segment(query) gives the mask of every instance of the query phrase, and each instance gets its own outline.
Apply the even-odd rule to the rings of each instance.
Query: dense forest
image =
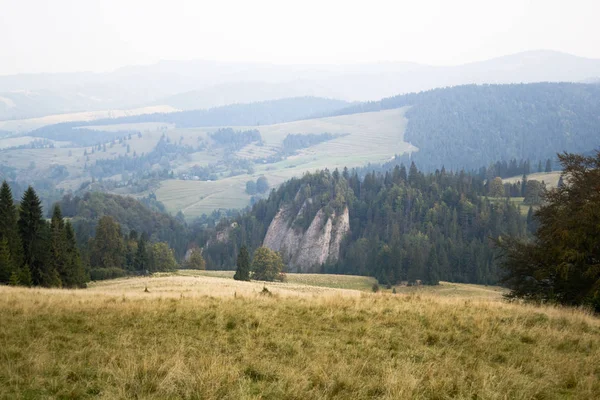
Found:
[[[134,231],[140,236],[145,235],[151,242],[166,242],[173,250],[175,255],[179,260],[183,257],[187,249],[188,241],[187,225],[182,220],[172,217],[165,213],[151,210],[139,201],[133,198],[97,192],[88,192],[81,196],[66,195],[58,204],[65,216],[69,218],[76,232],[79,246],[85,249],[90,239],[94,236],[99,220],[105,216],[109,216],[119,225],[123,235],[128,235]]]
[[[491,85],[469,85],[439,89],[387,98],[377,102],[361,103],[328,115],[343,115],[411,106],[405,114],[409,121],[403,139],[419,148],[418,152],[412,154],[412,158],[421,168],[431,171],[441,165],[453,169],[474,169],[498,160],[523,159],[538,160],[555,159],[555,154],[560,151],[583,153],[600,145],[600,136],[597,128],[600,121],[600,86],[596,85],[569,83],[535,83],[531,84]]]
[[[269,198],[254,205],[251,212],[232,220],[224,220],[216,230],[228,233],[228,240],[215,240],[208,235],[200,239],[207,242],[204,253],[208,268],[220,269],[233,267],[239,249],[245,244],[252,251],[261,246],[270,223],[282,205],[290,205],[298,211],[305,202],[303,222],[298,223],[297,229],[306,229],[320,208],[329,216],[347,205],[350,216],[350,234],[342,244],[340,258],[334,265],[322,265],[322,272],[375,276],[383,284],[394,284],[402,281],[436,283],[440,280],[491,284],[498,282],[499,273],[492,239],[505,235],[522,238],[527,235],[527,224],[519,209],[508,201],[488,201],[486,197],[488,188],[483,179],[462,172],[456,173],[443,170],[427,174],[419,172],[413,162],[408,170],[402,165],[384,173],[369,172],[361,179],[355,171],[323,171],[306,175],[300,179],[293,179],[272,192]]]

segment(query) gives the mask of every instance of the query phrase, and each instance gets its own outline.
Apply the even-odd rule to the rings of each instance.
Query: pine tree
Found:
[[[142,234],[139,239],[137,245],[137,250],[134,259],[134,270],[139,271],[146,272],[149,268],[149,262],[148,253],[146,249],[146,239],[144,234]]]
[[[56,271],[60,277],[61,283],[67,286],[66,283],[69,274],[68,267],[66,244],[66,236],[64,228],[64,223],[60,207],[57,203],[53,210],[50,226],[50,258],[51,270]]]
[[[48,233],[47,224],[43,218],[43,213],[40,200],[31,185],[25,192],[21,201],[19,213],[18,227],[21,240],[23,247],[23,255],[24,263],[29,266],[31,278],[33,284],[47,286],[52,283],[53,277],[49,268],[48,257]]]
[[[17,223],[18,215],[15,205],[14,205],[12,193],[10,188],[6,181],[4,181],[0,190],[0,239],[4,237],[7,241],[9,253],[12,261],[12,265],[16,268],[22,264],[23,252]]]
[[[525,197],[526,196],[527,186],[527,175],[525,174],[523,174],[521,182],[521,197]]]
[[[242,246],[238,254],[236,264],[237,268],[234,277],[235,280],[246,281],[250,281],[250,259],[248,251],[246,246]]]
[[[550,159],[549,158],[546,162],[545,171],[547,173],[552,172],[552,163]]]
[[[76,239],[74,230],[70,222],[68,221],[64,224],[65,235],[66,265],[65,272],[66,272],[63,278],[63,285],[67,287],[78,287],[82,288],[85,287],[88,280],[76,243]]]
[[[5,284],[9,283],[11,276],[14,272],[14,267],[10,255],[7,238],[0,238],[0,284]]]
[[[33,281],[31,272],[30,268],[26,263],[23,267],[18,270],[18,280],[20,285],[29,287],[33,286]]]
[[[13,286],[17,286],[20,284],[18,271],[13,271],[11,274],[9,281],[9,285]]]

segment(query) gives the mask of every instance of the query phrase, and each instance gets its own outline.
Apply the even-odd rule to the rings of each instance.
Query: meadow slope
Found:
[[[237,282],[225,276],[211,277],[186,272],[173,276],[125,279],[92,284],[89,289],[79,291],[0,287],[0,398],[140,398],[161,399],[342,398],[433,399],[454,398],[517,399],[600,398],[600,320],[579,310],[504,303],[496,289],[457,284],[396,294],[311,286],[303,283],[266,284],[271,295],[260,294],[265,284],[259,282]],[[488,293],[480,298],[471,293]]]

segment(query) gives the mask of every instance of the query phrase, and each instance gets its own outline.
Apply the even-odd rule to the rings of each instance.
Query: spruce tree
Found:
[[[246,246],[242,246],[238,254],[236,263],[237,267],[234,277],[235,280],[246,281],[250,281],[250,259],[248,251]]]
[[[0,189],[0,239],[4,237],[7,241],[8,247],[13,266],[16,268],[22,264],[22,259],[23,253],[17,222],[17,211],[15,207],[11,190],[6,181],[4,181]]]
[[[76,243],[76,239],[74,230],[70,222],[66,221],[65,226],[65,230],[67,261],[67,272],[64,283],[68,287],[85,287],[88,280]]]
[[[33,281],[31,272],[30,268],[26,263],[23,267],[18,270],[18,280],[20,285],[29,287],[33,285]]]
[[[48,264],[48,253],[47,238],[48,232],[47,225],[43,217],[41,202],[31,185],[25,192],[20,205],[18,225],[21,240],[23,248],[23,255],[24,263],[29,266],[33,285],[40,285],[47,286],[53,283],[54,279]]]
[[[142,234],[139,239],[137,245],[137,250],[134,259],[134,270],[139,271],[146,272],[149,268],[149,261],[148,252],[146,248],[146,239],[144,234]]]
[[[57,203],[53,210],[50,226],[50,266],[52,270],[57,272],[63,285],[69,286],[64,282],[68,280],[67,276],[69,272],[67,264],[66,237],[64,227],[64,223],[60,207]]]
[[[8,240],[3,236],[0,240],[0,284],[8,284],[12,275],[14,271],[14,267],[11,259],[9,250],[8,245]]]

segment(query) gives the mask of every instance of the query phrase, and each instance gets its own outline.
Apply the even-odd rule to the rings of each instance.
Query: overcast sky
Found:
[[[245,0],[239,1],[217,0],[0,0],[0,74],[33,72],[107,71],[126,65],[153,63],[162,59],[176,60],[199,59],[226,61],[249,61],[290,64],[364,63],[386,61],[409,61],[439,65],[454,65],[534,49],[551,49],[591,58],[600,58],[600,0],[501,0],[378,1],[280,0]]]

